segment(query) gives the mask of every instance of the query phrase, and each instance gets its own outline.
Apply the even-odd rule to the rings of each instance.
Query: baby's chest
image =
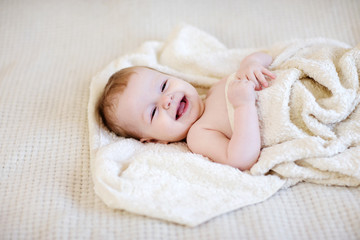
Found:
[[[231,138],[232,132],[229,120],[225,96],[225,86],[222,84],[217,84],[216,88],[212,89],[211,94],[207,98],[205,104],[205,111],[203,115],[204,119],[203,119],[206,124],[209,128],[220,131],[224,134],[229,138]]]

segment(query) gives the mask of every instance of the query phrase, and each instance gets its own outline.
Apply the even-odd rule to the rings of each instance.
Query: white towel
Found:
[[[234,168],[212,162],[200,155],[191,153],[184,142],[166,145],[153,143],[143,144],[136,140],[118,137],[107,131],[102,124],[95,108],[98,99],[109,77],[121,68],[137,65],[149,66],[188,81],[199,87],[207,88],[223,77],[235,72],[241,60],[247,55],[259,49],[228,49],[214,37],[200,30],[190,26],[181,26],[174,31],[165,42],[153,41],[145,42],[136,52],[120,57],[112,62],[92,79],[88,109],[92,175],[97,195],[110,207],[190,226],[195,226],[221,214],[252,204],[263,201],[275,194],[279,189],[288,187],[300,181],[351,186],[359,185],[360,174],[359,159],[360,113],[357,106],[359,101],[359,49],[353,49],[342,43],[325,39],[294,41],[277,45],[269,49],[269,53],[275,57],[272,68],[277,73],[277,78],[271,87],[259,93],[258,105],[264,148],[257,164],[248,172],[242,172]],[[333,95],[329,100],[329,91],[323,91],[319,84],[328,87]],[[315,84],[308,80],[303,80],[309,76],[319,83]]]

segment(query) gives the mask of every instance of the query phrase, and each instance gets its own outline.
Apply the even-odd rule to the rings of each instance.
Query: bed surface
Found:
[[[267,46],[275,42],[297,38],[325,37],[339,40],[352,45],[360,43],[360,2],[356,0],[333,1],[325,0],[230,1],[200,0],[191,1],[139,0],[105,1],[46,1],[42,0],[26,1],[0,1],[0,204],[0,239],[207,239],[360,239],[360,188],[330,187],[303,183],[278,193],[267,201],[219,216],[195,228],[190,228],[108,208],[94,193],[90,171],[87,108],[91,78],[115,58],[134,50],[143,42],[149,40],[164,40],[174,27],[184,22],[195,26],[215,36],[229,48],[250,48]]]

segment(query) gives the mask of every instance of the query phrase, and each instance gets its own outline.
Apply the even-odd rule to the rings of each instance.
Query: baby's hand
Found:
[[[236,71],[236,76],[240,79],[246,79],[254,83],[255,87],[255,90],[261,90],[264,86],[265,88],[269,86],[268,81],[268,79],[275,79],[276,77],[274,73],[273,73],[268,69],[264,65],[263,61],[264,62],[263,58],[267,57],[266,56],[265,54],[261,55],[261,53],[257,53],[259,54],[254,54],[247,57],[243,60],[237,72]]]
[[[235,109],[236,108],[242,105],[247,104],[254,104],[256,99],[255,90],[254,92],[255,86],[255,84],[251,81],[242,79],[240,80],[233,80],[233,81],[229,83],[228,92],[228,99]]]

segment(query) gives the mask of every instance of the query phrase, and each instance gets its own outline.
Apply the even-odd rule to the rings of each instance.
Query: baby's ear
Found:
[[[167,141],[152,139],[146,138],[142,138],[139,140],[143,143],[157,143],[168,144],[168,143]]]

